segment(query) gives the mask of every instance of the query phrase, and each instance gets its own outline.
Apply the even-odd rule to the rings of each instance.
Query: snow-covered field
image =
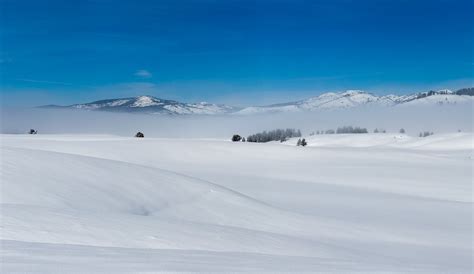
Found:
[[[130,273],[185,272],[330,272],[472,273],[473,159],[473,133],[437,134],[424,138],[393,134],[327,135],[307,137],[309,147],[295,147],[296,139],[281,144],[234,143],[224,140],[146,138],[140,139],[101,135],[1,135],[1,272],[69,273],[74,272]]]

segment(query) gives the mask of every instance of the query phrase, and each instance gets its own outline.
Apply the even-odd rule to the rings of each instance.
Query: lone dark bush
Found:
[[[234,142],[238,142],[242,140],[242,137],[240,135],[236,134],[235,133],[232,137],[232,141]]]

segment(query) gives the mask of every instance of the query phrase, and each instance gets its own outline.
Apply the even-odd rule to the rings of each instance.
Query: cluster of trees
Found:
[[[324,131],[324,130],[313,132],[309,135],[311,136],[317,134],[315,135],[326,134],[342,134],[357,133],[355,134],[362,133],[368,133],[367,129],[365,128],[348,126],[344,126],[342,127],[338,127],[336,130],[330,129]]]
[[[301,137],[302,135],[300,130],[292,129],[275,129],[277,130],[265,131],[248,136],[247,139],[237,134],[233,135],[231,140],[234,142],[262,142],[277,141],[284,142],[290,138],[297,137]],[[335,130],[331,129],[318,131],[310,133],[310,136],[324,134],[357,134],[368,133],[368,130],[365,128],[349,126],[342,126],[344,127],[339,127]],[[297,142],[297,146],[306,146],[308,142],[304,139],[299,138]],[[426,137],[434,134],[433,132],[426,131],[420,132],[419,137]],[[373,132],[376,133],[386,133],[386,130],[382,129],[375,128]],[[406,132],[404,128],[399,129],[399,134],[405,134]],[[139,132],[135,137],[144,137],[143,133]],[[462,132],[459,129],[458,132]],[[35,133],[29,133],[32,134],[37,134]]]
[[[318,131],[310,133],[310,136],[324,134],[353,134],[368,133],[368,131],[366,128],[347,126],[342,126],[344,127],[339,127],[335,130],[331,129]],[[381,129],[375,128],[373,132],[374,133],[386,133],[386,129]],[[398,133],[405,134],[405,129],[401,128]]]
[[[465,88],[457,90],[456,93],[458,95],[465,95],[474,96],[474,88],[472,87],[470,88]]]
[[[135,137],[140,138],[144,138],[144,134],[141,132],[137,132],[135,135]]]
[[[302,139],[298,139],[297,144],[297,146],[303,146],[303,147],[307,145],[307,143],[305,139],[304,138]]]
[[[417,98],[418,99],[423,98],[434,95],[439,95],[437,94],[443,95],[447,95],[452,94],[448,91],[435,91],[431,90],[431,91],[421,93],[416,96]],[[458,90],[454,92],[457,95],[465,95],[474,96],[474,88],[472,87],[468,88],[463,88]]]
[[[344,126],[342,127],[338,127],[336,131],[336,134],[353,134],[368,133],[367,129],[365,128],[356,127],[348,126]]]
[[[425,131],[423,132],[421,132],[419,133],[419,137],[427,137],[434,134],[433,132]]]
[[[261,142],[278,141],[283,142],[287,140],[289,138],[297,137],[301,137],[302,135],[300,130],[292,129],[275,129],[277,130],[266,131],[248,136],[247,138],[247,142]]]
[[[33,129],[30,129],[29,132],[29,134],[37,134],[38,133],[37,130]]]

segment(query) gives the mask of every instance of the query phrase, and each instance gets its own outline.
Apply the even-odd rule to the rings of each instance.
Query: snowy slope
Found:
[[[444,95],[440,94],[438,95],[434,95],[413,100],[408,101],[403,104],[398,105],[401,106],[422,106],[441,105],[445,105],[468,104],[474,104],[474,96],[462,95],[448,95],[450,94]]]
[[[175,271],[208,272],[365,272],[470,273],[472,269],[472,222],[472,135],[460,133],[417,138],[400,135],[381,134],[308,136],[309,147],[302,148],[291,145],[292,140],[282,144],[233,143],[228,141],[157,139],[149,138],[139,139],[110,136],[76,135],[1,135],[1,207],[2,273],[21,272],[97,272],[106,273]]]
[[[427,137],[414,137],[403,134],[379,133],[370,133],[368,134],[329,134],[308,136],[304,137],[307,142],[309,147],[351,148],[371,148],[384,147],[422,149],[428,149],[432,148],[438,150],[448,149],[449,150],[460,149],[469,150],[474,148],[473,140],[473,135],[469,133],[443,134],[437,134]],[[280,144],[294,146],[299,138],[292,138]]]

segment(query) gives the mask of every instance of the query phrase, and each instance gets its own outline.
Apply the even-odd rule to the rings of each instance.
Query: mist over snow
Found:
[[[397,132],[403,127],[408,135],[417,135],[422,131],[432,131],[436,133],[447,133],[460,131],[467,132],[473,132],[473,104],[459,104],[457,105],[434,105],[410,107],[411,106],[384,108],[380,107],[296,112],[270,113],[247,115],[200,115],[176,116],[101,112],[77,110],[26,108],[2,108],[1,133],[17,134],[25,133],[31,128],[38,130],[40,134],[46,133],[63,134],[109,134],[123,136],[131,136],[138,131],[144,132],[146,137],[208,138],[230,138],[231,134],[237,133],[246,136],[256,132],[278,128],[297,128],[302,130],[304,136],[314,131],[332,129],[345,125],[365,127],[371,133],[375,128],[384,129],[388,132]]]

